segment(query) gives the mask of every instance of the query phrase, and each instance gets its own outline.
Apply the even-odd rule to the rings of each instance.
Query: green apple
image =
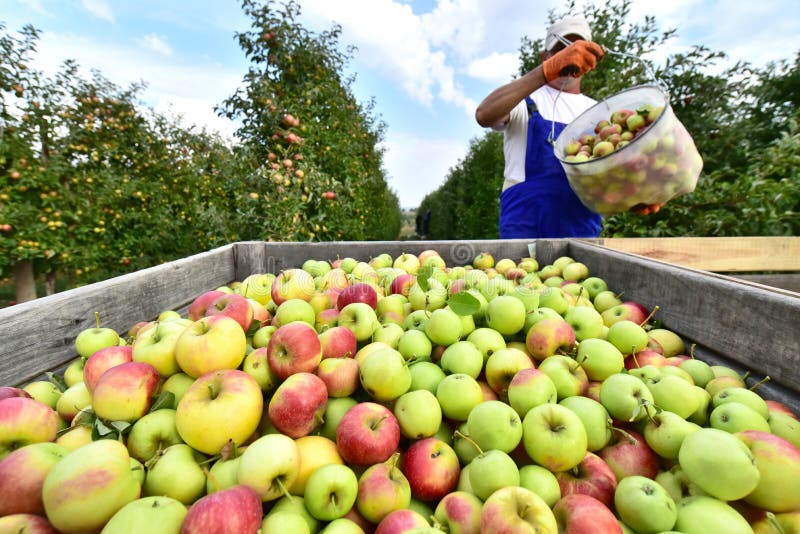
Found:
[[[363,388],[375,401],[386,402],[396,399],[409,390],[411,383],[411,374],[407,363],[401,353],[394,349],[387,347],[368,354],[360,363],[359,377]]]
[[[391,347],[397,349],[400,338],[405,333],[405,329],[399,324],[391,322],[383,323],[373,332],[372,339],[373,342],[378,341],[385,343]]]
[[[535,493],[540,497],[552,508],[561,497],[561,490],[557,477],[549,470],[539,465],[531,464],[522,466],[519,470],[520,478],[520,486],[529,490]]]
[[[665,488],[653,480],[643,476],[634,475],[622,479],[617,485],[614,496],[614,506],[621,520],[637,532],[644,534],[656,533],[671,530],[677,519],[677,510],[675,502]]]
[[[268,351],[266,347],[261,347],[253,350],[245,356],[242,366],[242,370],[256,380],[262,391],[267,392],[273,391],[277,386],[280,380],[268,363]]]
[[[484,318],[487,327],[491,328],[504,336],[509,336],[518,333],[523,327],[525,323],[526,311],[525,305],[521,300],[510,295],[498,295],[488,303]]]
[[[409,369],[412,379],[409,391],[425,389],[429,391],[435,395],[439,383],[446,375],[439,365],[429,361],[410,362]]]
[[[406,438],[419,439],[430,437],[436,434],[442,423],[442,411],[436,396],[425,388],[406,392],[396,400],[393,411],[400,427],[401,432]]]
[[[491,328],[484,327],[477,328],[467,336],[466,340],[474,344],[483,355],[484,363],[493,352],[506,347],[506,343],[505,339],[501,333]]]
[[[440,381],[437,387],[436,396],[444,416],[457,421],[466,421],[470,411],[476,406],[483,401],[483,393],[479,384],[473,377],[462,373],[448,375]]]
[[[583,340],[579,343],[576,357],[576,361],[580,364],[588,376],[589,380],[601,382],[612,375],[621,372],[624,368],[624,356],[620,350],[611,343],[604,339],[593,338]]]
[[[701,426],[686,420],[679,415],[669,411],[662,411],[651,416],[645,425],[643,434],[648,445],[661,457],[670,460],[677,460],[681,445],[686,436],[700,429]]]
[[[195,455],[195,451],[186,444],[181,443],[167,447],[158,457],[156,461],[150,464],[142,490],[143,496],[166,496],[177,500],[185,505],[190,505],[205,494],[206,486],[206,476]]]
[[[678,462],[687,477],[709,495],[725,501],[741,499],[755,489],[759,482],[760,474],[751,451],[743,442],[733,435],[722,430],[711,428],[702,428],[685,437],[679,451]]]
[[[340,464],[327,464],[319,467],[312,472],[306,483],[304,495],[305,504],[310,514],[315,518],[322,521],[330,521],[344,516],[355,504],[358,491],[358,479],[350,467]]]
[[[608,290],[607,282],[603,279],[595,276],[590,276],[581,281],[581,285],[587,290],[590,299],[594,300],[598,294]]]
[[[194,382],[194,378],[190,377],[184,373],[176,373],[165,380],[161,387],[161,392],[170,392],[174,397],[174,403],[172,409],[177,408],[178,404],[185,393]]]
[[[355,336],[358,342],[364,342],[370,339],[375,331],[380,325],[375,310],[368,304],[364,302],[352,302],[341,309],[338,316],[337,323],[339,326],[343,326],[351,330]]]
[[[789,414],[771,410],[768,422],[772,433],[790,442],[796,447],[800,448],[800,421],[793,416]]]
[[[454,343],[446,348],[443,352],[439,363],[443,371],[447,373],[462,373],[467,374],[477,379],[483,369],[484,363],[484,359],[483,354],[474,343],[466,340],[462,340]]]
[[[407,314],[403,324],[406,331],[415,330],[421,330],[424,334],[425,325],[430,317],[431,312],[427,310],[422,309],[418,310],[414,310]]]
[[[174,321],[157,322],[154,327],[146,329],[137,335],[132,345],[132,357],[133,361],[148,363],[154,366],[162,377],[166,378],[180,371],[175,356],[175,348],[178,338],[187,327]]]
[[[519,469],[513,459],[506,453],[500,450],[492,449],[484,452],[475,457],[470,463],[469,481],[475,495],[481,500],[485,500],[499,489],[510,486],[514,487],[520,485]]]
[[[409,329],[403,332],[398,339],[396,348],[408,362],[416,361],[429,360],[433,349],[432,344],[430,339],[423,330]]]
[[[719,405],[711,411],[709,418],[709,425],[713,428],[723,430],[730,433],[734,433],[746,430],[757,430],[763,432],[770,432],[770,427],[768,422],[756,410],[745,404],[738,402],[726,402]]]
[[[522,439],[522,422],[518,413],[509,405],[503,402],[495,400],[488,400],[480,403],[471,410],[467,419],[467,432],[470,437],[482,450],[487,451],[494,449],[509,453],[515,449]]]
[[[695,384],[700,387],[705,387],[710,380],[714,378],[713,370],[709,364],[701,360],[691,358],[680,363],[678,367],[690,374]]]
[[[596,310],[601,314],[607,310],[608,310],[623,303],[617,294],[609,290],[603,290],[592,297],[592,301]]]
[[[712,533],[739,534],[751,534],[753,530],[744,517],[731,506],[724,501],[708,496],[692,496],[681,499],[677,504],[677,517],[673,530],[686,534],[705,534]]]
[[[626,355],[638,352],[647,347],[648,339],[647,332],[638,324],[628,320],[621,320],[609,326],[606,339],[616,347],[621,352]]]
[[[350,397],[342,397],[340,398],[329,398],[323,416],[323,423],[318,428],[319,434],[327,438],[335,441],[336,435],[336,429],[340,420],[349,409],[356,405],[359,402]]]
[[[538,309],[539,303],[539,293],[534,288],[523,285],[516,285],[511,295],[522,301],[525,306],[526,313],[529,313]]]
[[[548,308],[556,311],[559,315],[563,315],[569,307],[571,301],[569,296],[559,287],[551,287],[542,287],[539,292],[539,308]]]
[[[409,291],[408,299],[411,306],[412,310],[426,310],[431,312],[437,309],[443,308],[446,304],[448,295],[447,289],[442,282],[433,277],[428,279],[427,284],[427,289],[423,289],[419,282],[414,283]]]
[[[229,459],[221,458],[213,463],[208,471],[206,485],[206,494],[217,492],[238,485],[238,469],[241,457],[240,455]]]
[[[239,483],[249,486],[255,490],[264,502],[275,500],[284,495],[288,495],[288,491],[299,474],[300,468],[300,452],[295,440],[282,434],[267,434],[257,439],[248,445],[241,457],[238,472]]]
[[[521,418],[532,408],[541,404],[557,402],[557,393],[556,386],[548,375],[533,367],[520,370],[514,375],[508,387],[507,392],[508,402]]]
[[[260,532],[288,532],[300,534],[312,534],[305,519],[302,515],[296,512],[286,510],[282,510],[267,514],[262,520]]]
[[[164,408],[147,414],[134,423],[131,429],[126,442],[130,456],[142,462],[146,462],[171,445],[183,443],[175,425],[175,409]]]
[[[62,392],[56,384],[48,380],[40,380],[27,383],[22,389],[30,395],[34,399],[50,407],[55,410],[57,402],[60,397]]]
[[[669,357],[684,354],[685,346],[683,339],[676,332],[663,328],[655,328],[648,331],[648,336],[650,340],[650,344],[655,346],[662,355]]]
[[[556,404],[543,404],[531,409],[523,419],[523,443],[528,456],[538,464],[555,472],[568,470],[578,465],[583,459],[587,452],[588,443],[586,431],[580,418],[567,407]]]
[[[565,355],[552,355],[542,361],[539,365],[538,369],[549,376],[553,382],[556,388],[558,400],[578,395],[583,395],[588,391],[589,381],[587,374],[577,361],[570,357]]]
[[[348,518],[338,518],[328,523],[325,527],[320,530],[320,534],[364,534],[364,531],[359,524]],[[284,532],[290,532],[287,530],[281,530]],[[262,528],[263,533],[267,531]]]
[[[643,419],[654,402],[652,393],[642,380],[630,374],[622,373],[612,375],[602,382],[600,389],[600,401],[614,420],[631,422]]]
[[[570,306],[564,314],[564,319],[572,328],[575,334],[575,337],[578,342],[594,338],[598,338],[602,335],[604,326],[602,316],[593,307],[583,306]]]
[[[660,409],[669,411],[675,413],[685,419],[695,412],[700,403],[700,397],[697,393],[694,385],[676,376],[660,374],[660,375],[646,379],[645,383],[652,394],[655,405]]]
[[[562,269],[562,278],[567,281],[580,282],[588,278],[589,273],[589,269],[585,264],[575,261],[565,265]]]
[[[56,411],[63,421],[70,422],[81,411],[91,406],[91,394],[83,381],[79,381],[66,389],[59,398],[56,404]]]
[[[290,322],[297,321],[305,322],[313,327],[315,324],[316,313],[311,303],[303,299],[296,298],[292,298],[284,301],[278,305],[274,318],[274,325],[279,327]]]
[[[487,533],[513,532],[518,533],[558,533],[559,529],[553,512],[543,499],[530,490],[517,486],[506,486],[491,494],[485,501],[481,513],[481,527],[480,532]]]
[[[144,532],[164,532],[179,533],[188,509],[184,504],[173,498],[162,496],[151,496],[137,499],[127,504],[116,513],[103,528],[102,533],[107,534],[138,534]]]
[[[598,451],[605,447],[610,441],[612,436],[611,421],[608,412],[601,403],[591,398],[584,396],[577,395],[562,399],[559,404],[568,408],[576,414],[582,420],[587,436],[587,449],[592,452]]]
[[[100,317],[98,312],[95,312],[95,327],[87,328],[79,332],[74,341],[75,349],[79,356],[84,360],[88,359],[95,352],[102,348],[118,345],[120,340],[118,333],[114,330],[110,328],[100,326]]]
[[[753,390],[738,387],[724,389],[715,394],[712,399],[712,404],[715,408],[723,404],[730,402],[738,402],[746,405],[754,410],[766,420],[770,415],[769,408],[765,400]]]
[[[516,374],[521,370],[535,367],[530,357],[524,352],[518,349],[507,347],[496,351],[491,354],[486,361],[484,371],[486,381],[491,389],[499,395],[505,396],[511,381]]]
[[[448,346],[458,341],[461,336],[462,328],[462,322],[460,316],[448,308],[443,308],[434,310],[425,325],[425,333],[433,344]]]

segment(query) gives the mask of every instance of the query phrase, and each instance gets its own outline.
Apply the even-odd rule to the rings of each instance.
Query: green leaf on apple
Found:
[[[251,324],[250,327],[246,333],[246,337],[250,338],[251,337],[263,326],[262,322],[254,319]]]
[[[428,279],[433,275],[434,267],[429,265],[420,268],[417,273],[416,280],[420,287],[423,291],[427,291],[429,286],[428,285]]]
[[[103,439],[111,436],[108,436],[116,431],[112,428],[110,428],[100,419],[96,419],[92,431],[92,440]]]
[[[132,426],[130,422],[124,421],[110,421],[110,425],[121,435],[129,431]]]
[[[49,381],[53,383],[62,393],[67,390],[67,386],[62,376],[52,372],[47,372],[46,375]]]
[[[460,316],[466,316],[473,315],[480,310],[480,301],[472,295],[466,292],[460,292],[448,298],[448,305],[454,313]]]
[[[174,405],[175,397],[173,393],[169,391],[162,391],[155,399],[152,403],[148,414],[164,408],[172,408]]]

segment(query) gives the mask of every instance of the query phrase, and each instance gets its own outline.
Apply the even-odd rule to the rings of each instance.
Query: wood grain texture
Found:
[[[598,243],[610,249],[632,253],[688,267],[717,272],[800,271],[800,237],[782,237],[764,236],[762,237],[703,237],[627,238],[604,238],[590,241]]]
[[[218,287],[231,282],[234,272],[233,246],[229,245],[214,250],[94,284],[48,296],[0,310],[0,385],[20,385],[51,370],[60,369],[68,362],[75,358],[74,341],[79,332],[95,325],[94,313],[99,312],[102,325],[124,334],[135,322],[155,319],[161,311],[181,308],[206,289]]]

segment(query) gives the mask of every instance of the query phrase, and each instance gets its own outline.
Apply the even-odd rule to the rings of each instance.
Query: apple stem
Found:
[[[94,312],[96,323],[96,328],[98,328],[98,330],[101,326],[100,317],[98,310]]]
[[[771,377],[768,375],[761,380],[755,384],[750,387],[749,390],[753,391],[765,383],[770,381]]]
[[[217,461],[221,459],[222,457],[220,453],[216,455],[203,461],[198,463],[199,466],[203,466]]]
[[[747,371],[746,371],[742,377],[742,380],[746,380],[751,374],[751,371],[749,370]]]
[[[639,368],[640,366],[638,360],[636,356],[636,352],[635,350],[631,353],[631,357],[632,357],[636,367]]]
[[[394,452],[388,461],[387,459],[387,464],[390,468],[390,470],[395,468],[398,461],[400,457],[400,453],[399,452],[395,452],[395,454]]]
[[[639,326],[644,327],[655,315],[659,309],[659,305],[656,305],[651,312],[646,318]]]
[[[215,491],[219,491],[222,489],[220,485],[219,481],[210,471],[206,466],[202,466],[202,470],[211,484]]]
[[[766,512],[766,516],[768,521],[775,530],[780,534],[787,534],[786,532],[777,520],[773,512]]]
[[[621,434],[632,444],[638,443],[636,442],[638,441],[634,438],[635,437],[623,429],[612,425],[611,428],[612,430],[617,432]]]
[[[690,357],[693,359],[695,359],[695,355],[694,353],[696,345],[696,343],[692,343],[690,347]]]
[[[483,452],[484,452],[476,442],[468,436],[469,435],[464,434],[458,430],[455,430],[454,435],[454,437],[458,437],[462,439],[463,439],[475,447],[479,453],[479,454],[483,454]]]
[[[276,480],[274,481],[279,487],[283,495],[291,499],[291,496],[287,489],[284,485],[281,479],[279,477],[274,479]]]

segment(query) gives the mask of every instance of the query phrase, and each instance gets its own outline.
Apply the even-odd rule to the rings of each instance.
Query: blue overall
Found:
[[[526,102],[531,112],[528,124],[525,170],[525,181],[514,185],[502,192],[500,199],[499,233],[501,239],[534,238],[597,237],[601,229],[601,217],[584,206],[569,185],[565,172],[554,154],[553,147],[547,140],[553,124],[541,116],[531,98],[526,96]],[[554,135],[558,136],[566,125],[556,122]]]

